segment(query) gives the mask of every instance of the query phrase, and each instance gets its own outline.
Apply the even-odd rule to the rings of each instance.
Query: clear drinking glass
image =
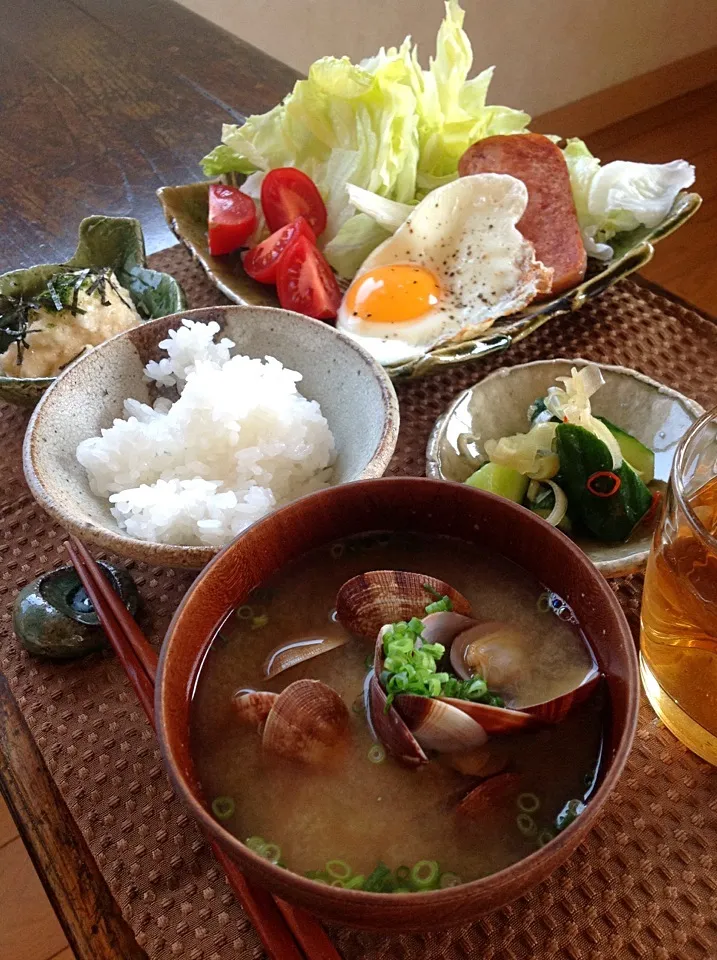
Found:
[[[702,417],[682,439],[677,450],[661,519],[656,530],[646,574],[642,605],[640,663],[644,688],[653,707],[665,724],[687,747],[712,764],[717,765],[717,413],[716,409]]]

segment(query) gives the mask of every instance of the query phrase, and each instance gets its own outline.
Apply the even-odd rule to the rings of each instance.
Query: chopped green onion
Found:
[[[361,714],[365,711],[365,707],[364,698],[363,694],[359,694],[355,699],[352,704],[351,709],[353,713],[357,714]]]
[[[391,871],[384,863],[380,862],[364,883],[363,889],[370,892],[393,892],[395,887]]]
[[[329,886],[339,888],[345,888],[346,884],[344,880],[338,878],[334,878],[329,882]]]
[[[444,889],[457,886],[462,884],[462,878],[455,873],[450,872],[446,872],[441,874],[438,885],[440,889]]]
[[[269,618],[268,614],[264,613],[257,616],[253,616],[251,622],[251,630],[261,629],[266,626],[269,622]]]
[[[339,559],[343,556],[345,548],[344,543],[334,543],[330,549],[330,554],[333,559]]]
[[[439,878],[439,866],[436,861],[426,860],[416,862],[411,871],[411,879],[414,885],[420,890],[427,890],[435,887]]]
[[[425,609],[426,614],[431,614],[441,612],[449,612],[453,610],[453,605],[450,599],[446,594],[439,599],[434,601],[426,606]]]
[[[241,605],[236,611],[236,617],[241,620],[252,620],[254,616],[253,608],[249,605]]]
[[[488,693],[484,698],[483,702],[488,705],[502,708],[505,707],[505,703],[503,699],[499,695],[495,694]]]
[[[386,758],[386,752],[383,746],[375,742],[370,748],[367,755],[370,762],[374,764],[379,764],[384,762]]]
[[[336,879],[345,880],[351,877],[352,872],[350,866],[346,861],[339,859],[331,860],[326,863],[326,872],[328,876]]]
[[[364,885],[365,879],[365,875],[360,874],[352,877],[345,882],[345,889],[362,889]]]
[[[230,819],[235,813],[235,802],[232,797],[223,796],[213,799],[211,806],[212,811],[216,819],[220,821],[225,821]]]
[[[260,852],[263,857],[269,861],[277,864],[281,857],[281,848],[276,844],[270,843],[266,843]]]
[[[411,872],[410,867],[403,865],[398,867],[395,871],[395,876],[399,882],[405,882],[410,878]]]
[[[543,828],[538,834],[537,841],[540,848],[554,839],[555,834],[548,828]]]
[[[424,582],[421,587],[431,596],[436,600],[442,599],[442,595],[429,584]]]
[[[541,803],[539,797],[534,793],[522,793],[517,798],[517,805],[520,811],[530,814],[535,813],[540,807]]]
[[[406,886],[401,886],[395,888],[393,892],[397,894],[409,894],[414,892],[412,889]]]
[[[247,847],[255,852],[260,853],[266,845],[266,842],[263,837],[257,836],[253,836],[245,839],[245,844]]]
[[[528,813],[522,812],[517,815],[516,821],[518,828],[523,835],[527,837],[535,836],[537,832],[537,826],[533,818]]]
[[[446,672],[438,672],[437,665],[446,652],[443,644],[418,644],[425,625],[415,617],[408,622],[396,622],[384,633],[383,642],[385,658],[380,680],[387,694],[386,710],[388,710],[396,695],[407,693],[429,697],[444,696],[484,703],[503,708],[504,700],[489,691],[483,678],[477,675],[464,682]]]
[[[366,669],[372,669],[374,662],[374,653],[369,653],[366,657],[364,661],[364,665]]]

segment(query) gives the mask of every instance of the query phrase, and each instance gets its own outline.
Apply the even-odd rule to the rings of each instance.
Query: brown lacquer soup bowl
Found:
[[[565,536],[536,516],[507,500],[463,485],[419,478],[390,478],[349,484],[324,490],[292,503],[249,528],[211,562],[194,582],[175,615],[162,648],[156,698],[157,725],[164,758],[174,783],[193,815],[253,882],[327,920],[385,932],[440,928],[468,922],[515,899],[549,876],[572,853],[594,824],[623,770],[634,735],[638,710],[639,688],[635,650],[630,630],[613,592],[582,551]],[[190,751],[191,698],[200,666],[215,633],[231,611],[259,584],[307,551],[343,537],[380,530],[449,535],[491,547],[563,597],[576,614],[606,679],[608,712],[601,783],[581,815],[543,847],[508,868],[487,877],[450,888],[410,894],[376,893],[325,886],[272,864],[236,839],[213,817],[196,777]]]

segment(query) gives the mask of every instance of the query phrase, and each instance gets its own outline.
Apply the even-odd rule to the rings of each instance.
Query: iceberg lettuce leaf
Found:
[[[348,58],[325,57],[312,64],[307,79],[298,81],[283,102],[264,114],[249,117],[243,126],[224,125],[221,144],[202,161],[204,172],[211,177],[233,172],[265,171],[280,166],[296,166],[313,179],[327,204],[328,224],[320,240],[330,264],[342,275],[351,276],[365,255],[386,236],[386,231],[364,214],[356,214],[345,185],[352,184],[399,203],[414,204],[431,189],[456,178],[459,157],[475,140],[496,133],[519,132],[530,120],[523,112],[485,104],[493,68],[469,80],[472,58],[471,44],[463,29],[464,13],[457,0],[447,0],[445,17],[438,34],[436,55],[424,71],[409,37],[399,48],[381,49],[377,55],[354,65]]]

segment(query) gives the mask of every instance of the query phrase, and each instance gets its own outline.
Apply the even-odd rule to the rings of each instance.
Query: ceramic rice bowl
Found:
[[[24,444],[24,469],[32,494],[54,520],[85,541],[122,556],[158,566],[200,568],[218,552],[211,546],[176,546],[134,539],[121,530],[110,512],[109,502],[92,494],[85,471],[74,455],[79,441],[98,435],[123,413],[123,401],[129,397],[150,403],[155,393],[142,372],[147,361],[160,358],[159,343],[186,318],[204,322],[217,321],[222,334],[236,342],[235,352],[255,357],[273,356],[303,376],[298,388],[305,397],[317,400],[335,438],[337,453],[332,479],[333,484],[382,476],[391,458],[398,434],[399,416],[396,395],[386,373],[366,352],[330,325],[276,308],[225,306],[187,311],[147,323],[118,335],[79,359],[61,375],[42,398],[30,422]]]

